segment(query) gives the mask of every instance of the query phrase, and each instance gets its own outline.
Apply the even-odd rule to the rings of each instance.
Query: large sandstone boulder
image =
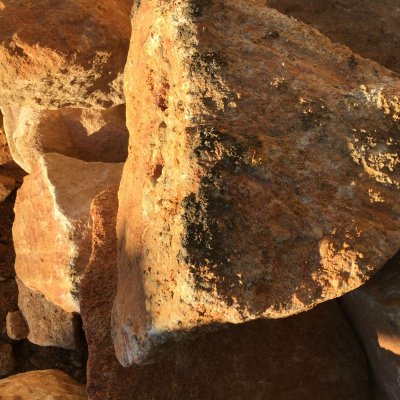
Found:
[[[133,400],[198,400],[209,399],[218,400],[269,399],[290,400],[297,399],[320,400],[322,395],[326,400],[349,399],[370,399],[365,360],[362,351],[336,302],[324,304],[309,312],[290,318],[278,320],[263,320],[236,326],[227,326],[219,332],[209,333],[200,337],[195,335],[189,340],[174,344],[164,353],[152,360],[153,364],[137,367],[123,368],[115,358],[110,329],[110,316],[117,283],[117,268],[116,264],[117,242],[115,231],[115,222],[118,205],[116,188],[105,191],[97,196],[92,203],[93,231],[93,251],[81,284],[81,312],[89,354],[87,369],[87,391],[90,400],[116,399]]]
[[[65,311],[60,307],[47,300],[43,294],[35,292],[29,289],[17,278],[18,288],[18,305],[21,312],[27,325],[28,331],[27,337],[30,342],[42,346],[51,346],[74,350],[78,349],[80,344],[78,335],[79,329],[79,322],[76,315]]]
[[[43,110],[24,107],[3,107],[4,121],[4,126],[13,158],[26,172],[31,172],[34,166],[41,155],[52,152],[87,161],[116,162],[124,162],[127,156],[128,132],[125,123],[125,105],[103,110],[81,109]]]
[[[18,276],[25,286],[34,291],[42,293],[47,299],[67,312],[79,312],[78,296],[80,278],[91,254],[91,230],[90,203],[95,196],[109,186],[118,185],[123,164],[91,163],[78,160],[54,153],[50,153],[42,156],[31,174],[27,176],[18,192],[15,207],[15,221],[13,227],[13,233],[16,255],[15,269]]]
[[[48,0],[27,1],[23,0],[2,0],[0,7],[0,105],[21,105],[48,108],[79,107],[90,107],[103,108],[123,103],[122,78],[130,34],[129,15],[133,0],[62,0],[58,1]]]
[[[133,32],[125,75],[128,127],[131,133],[130,152],[122,178],[117,229],[119,240],[119,285],[114,308],[114,339],[118,359],[125,365],[142,362],[163,342],[197,326],[225,322],[237,323],[261,317],[278,318],[298,313],[358,287],[396,253],[400,246],[400,207],[399,132],[400,128],[399,75],[353,54],[349,48],[333,43],[314,29],[265,6],[265,1],[171,1],[144,0],[135,5],[132,22]]]
[[[0,380],[0,398],[10,400],[82,400],[86,399],[85,390],[85,386],[76,382],[65,373],[57,370],[45,370],[41,371],[34,371],[18,374],[2,380]]]
[[[400,254],[397,254],[383,269],[366,284],[342,297],[341,301],[353,324],[362,342],[369,360],[373,374],[377,393],[376,398],[380,400],[396,400],[400,398],[399,372],[400,368],[400,277],[399,273],[400,259]]]
[[[347,0],[343,2],[335,0],[266,0],[267,4],[286,14],[300,19],[316,28],[334,41],[348,45],[357,53],[363,56],[377,61],[386,67],[400,72],[400,57],[399,53],[400,33],[400,8],[398,0]]]

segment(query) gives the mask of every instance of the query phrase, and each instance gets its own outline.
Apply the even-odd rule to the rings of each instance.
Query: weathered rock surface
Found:
[[[9,344],[4,343],[0,343],[0,377],[2,377],[8,375],[13,372],[16,366],[16,364],[12,351],[12,346]],[[1,390],[0,393],[0,399],[2,398],[1,395]]]
[[[79,282],[84,269],[89,260],[91,249],[91,230],[90,203],[95,196],[108,187],[118,185],[121,174],[122,164],[90,163],[74,159],[53,153],[49,153],[40,158],[39,162],[30,175],[26,177],[22,186],[18,192],[15,208],[15,219],[13,230],[16,254],[15,270],[20,280],[30,289],[45,295],[46,299],[68,312],[79,312]]]
[[[400,57],[398,49],[400,42],[400,27],[398,22],[400,17],[400,8],[397,0],[347,0],[343,2],[335,0],[291,0],[266,0],[267,4],[286,14],[300,19],[316,28],[334,41],[348,45],[357,53],[363,56],[377,61],[388,68],[400,72]]]
[[[0,111],[0,165],[6,164],[13,161],[12,158],[11,154],[8,147],[6,135],[5,136],[3,117],[2,113]]]
[[[372,369],[377,393],[376,398],[380,400],[395,400],[400,398],[399,372],[400,368],[400,278],[399,274],[400,254],[397,254],[383,269],[366,284],[360,288],[347,294],[340,299],[362,341]]]
[[[69,107],[79,108],[91,107],[102,108],[125,103],[122,88],[122,76],[130,36],[129,15],[133,0],[63,0],[55,2],[51,0],[39,0],[32,2],[21,0],[2,0],[0,10],[0,100],[1,105],[19,105],[48,108],[58,108]]]
[[[85,386],[76,382],[66,374],[57,370],[46,370],[42,371],[33,371],[15,375],[0,381],[0,399],[15,400],[65,400],[82,400],[86,399],[85,390]]]
[[[87,161],[116,162],[124,162],[127,156],[128,132],[125,123],[125,106],[123,105],[104,110],[82,109],[72,109],[50,110],[31,109],[26,107],[3,107],[4,125],[13,159],[27,172],[31,172],[41,155],[52,152]]]
[[[29,333],[27,337],[30,342],[38,345],[59,347],[67,349],[77,349],[79,346],[79,338],[77,334],[79,327],[77,316],[72,313],[67,312],[46,299],[44,295],[33,291],[29,289],[17,278],[18,288],[18,306],[27,324]]]
[[[325,304],[310,312],[286,319],[258,321],[237,326],[228,326],[224,329],[172,345],[166,352],[154,359],[151,365],[123,368],[115,358],[110,329],[110,317],[117,284],[117,240],[115,232],[115,223],[118,205],[117,187],[102,193],[95,198],[91,207],[93,222],[93,249],[91,258],[81,282],[81,313],[89,350],[87,391],[90,400],[117,399],[153,400],[208,399],[222,400],[229,399],[320,399],[323,392],[325,399],[370,399],[365,360],[361,349],[335,301]]]
[[[347,47],[334,44],[314,29],[265,6],[263,1],[210,1],[204,2],[144,0],[135,5],[132,22],[133,32],[125,75],[128,127],[131,133],[129,158],[125,166],[119,195],[120,203],[117,227],[119,242],[119,285],[114,308],[114,331],[116,352],[123,365],[143,362],[159,344],[191,328],[221,322],[241,322],[260,317],[285,317],[305,310],[358,287],[396,253],[400,246],[400,213],[399,134],[400,128],[399,75],[354,54]]]
[[[7,336],[11,339],[15,340],[19,340],[26,339],[28,335],[29,331],[25,320],[23,316],[20,311],[14,311],[8,313],[6,317],[6,324]]]
[[[0,203],[6,200],[7,197],[15,190],[16,186],[16,182],[14,178],[6,175],[0,175]]]

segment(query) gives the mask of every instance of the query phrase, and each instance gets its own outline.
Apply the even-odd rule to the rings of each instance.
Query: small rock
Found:
[[[17,278],[19,292],[18,297],[18,305],[29,332],[27,336],[28,340],[33,343],[42,346],[51,346],[74,350],[79,347],[77,331],[79,326],[77,322],[76,317],[73,313],[69,313],[47,300],[43,294],[35,292],[29,289]]]
[[[12,346],[9,344],[1,343],[0,346],[0,377],[2,377],[10,374],[15,369],[16,365],[12,350]],[[0,395],[2,394],[0,391]],[[2,398],[1,395],[0,398]]]
[[[13,400],[83,400],[87,399],[85,391],[85,385],[79,384],[65,373],[58,370],[44,370],[42,371],[34,371],[18,374],[2,380],[0,380],[0,398],[4,399]]]
[[[24,319],[20,311],[16,311],[7,313],[6,321],[6,325],[7,333],[8,337],[14,340],[21,340],[26,338],[28,334],[28,328]],[[34,304],[31,305],[34,306]]]
[[[7,334],[6,323],[6,317],[9,312],[18,310],[18,288],[16,283],[14,279],[6,279],[0,282],[0,340],[8,338]]]

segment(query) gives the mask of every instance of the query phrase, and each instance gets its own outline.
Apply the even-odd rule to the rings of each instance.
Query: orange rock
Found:
[[[237,323],[261,317],[275,318],[288,316],[308,309],[360,286],[400,248],[400,161],[398,132],[400,128],[399,76],[373,62],[354,55],[349,48],[335,44],[309,26],[267,7],[263,1],[250,2],[242,0],[158,2],[154,0],[143,0],[134,7],[132,40],[125,72],[125,92],[127,104],[127,123],[131,134],[130,151],[122,178],[117,229],[119,240],[119,285],[114,308],[114,338],[118,358],[123,365],[143,362],[162,343],[198,326],[228,322]]]
[[[24,0],[2,0],[0,10],[1,25],[0,30],[0,96],[2,105],[20,105],[49,108],[80,107],[89,107],[104,108],[123,103],[122,78],[130,34],[129,15],[133,0],[59,0],[55,6],[53,0],[38,0],[28,3]]]
[[[151,364],[138,367],[123,368],[115,357],[110,328],[110,316],[117,285],[117,240],[115,230],[115,223],[118,205],[117,187],[100,193],[93,201],[91,207],[93,222],[93,251],[81,283],[81,313],[88,346],[87,391],[90,400],[116,399],[131,400],[218,400],[269,399],[290,400],[297,399],[320,400],[322,395],[325,400],[349,399],[366,400],[371,398],[368,382],[365,358],[361,349],[336,302],[326,303],[307,313],[281,320],[262,320],[236,326],[226,326],[218,332],[210,332],[199,337],[195,331],[189,340],[173,344],[163,353],[154,358]]]
[[[34,371],[18,374],[2,380],[0,380],[0,399],[15,400],[61,400],[83,400],[87,398],[85,392],[85,385],[79,384],[63,372],[56,370],[44,370],[42,371]]]
[[[87,161],[116,162],[124,162],[127,156],[128,132],[125,123],[125,105],[103,110],[81,109],[46,110],[32,109],[24,107],[3,107],[5,131],[13,158],[25,171],[31,172],[34,166],[41,155],[52,152]]]
[[[47,299],[68,312],[79,312],[79,303],[78,298],[80,278],[89,259],[91,250],[91,232],[90,203],[95,196],[107,187],[119,184],[123,164],[89,163],[53,153],[42,156],[30,175],[26,177],[22,186],[18,192],[15,207],[15,221],[13,227],[13,235],[16,254],[15,268],[17,275],[29,289],[42,293]]]

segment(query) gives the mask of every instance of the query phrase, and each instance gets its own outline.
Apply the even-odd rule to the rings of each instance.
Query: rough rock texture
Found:
[[[267,4],[286,14],[300,19],[316,28],[334,41],[348,45],[357,53],[363,56],[377,61],[388,68],[400,72],[400,56],[398,51],[400,43],[400,28],[399,24],[400,12],[400,7],[397,0],[348,0],[344,1],[330,0],[266,0]]]
[[[18,276],[26,287],[45,295],[47,299],[68,312],[79,312],[78,294],[80,277],[89,260],[91,249],[91,230],[90,203],[95,196],[107,187],[119,184],[123,164],[89,163],[53,153],[42,156],[37,165],[29,176],[25,178],[23,185],[18,192],[15,208],[15,220],[13,228],[16,256],[15,268]]]
[[[61,154],[86,161],[119,162],[125,161],[127,154],[128,133],[125,123],[125,106],[122,105],[105,110],[78,109],[44,110],[32,109],[25,107],[3,107],[4,121],[4,126],[13,158],[26,172],[31,172],[41,155],[52,152]]]
[[[14,279],[5,279],[1,278],[0,281],[0,340],[7,338],[6,319],[8,312],[12,311],[16,311],[18,308],[17,302],[18,300],[18,290],[17,285]]]
[[[0,175],[0,203],[4,201],[15,189],[16,187],[16,183],[15,179],[9,176]]]
[[[26,2],[25,0],[2,0],[0,7],[0,105],[19,105],[48,108],[79,107],[92,107],[103,108],[124,103],[122,88],[122,76],[130,36],[129,15],[133,0],[62,0],[55,2],[51,0],[39,0]]]
[[[110,330],[110,316],[117,283],[117,268],[116,264],[117,242],[115,227],[117,208],[117,187],[99,194],[92,203],[91,210],[93,218],[93,249],[91,258],[81,282],[81,313],[89,350],[87,391],[90,400],[119,399],[168,400],[211,399],[215,400],[236,399],[320,399],[323,392],[325,399],[370,399],[365,360],[361,349],[335,301],[327,303],[308,313],[282,320],[259,321],[237,326],[229,326],[222,330],[173,345],[156,359],[153,364],[140,367],[123,368],[115,357]]]
[[[12,351],[12,346],[9,344],[4,343],[0,343],[0,377],[3,377],[13,372],[16,366],[16,364]],[[2,398],[1,395],[1,390],[0,393],[0,399]]]
[[[43,294],[35,292],[29,289],[17,278],[18,288],[18,306],[27,324],[29,333],[27,337],[30,342],[38,345],[59,347],[67,349],[77,349],[80,345],[78,336],[79,324],[76,315],[65,311],[51,302],[47,300]]]
[[[12,376],[6,379],[0,380],[0,399],[15,400],[82,400],[86,399],[85,390],[85,386],[76,382],[66,374],[57,370],[45,370],[43,371],[36,371],[28,372]]]
[[[375,276],[366,284],[360,288],[345,295],[341,301],[364,345],[373,373],[377,393],[376,398],[380,400],[396,400],[400,398],[399,372],[400,368],[400,278],[399,274],[400,258],[400,252]]]
[[[265,6],[263,1],[169,1],[143,0],[134,6],[132,39],[125,76],[128,127],[131,133],[130,152],[121,183],[117,229],[119,240],[119,285],[114,310],[114,330],[116,351],[121,364],[141,363],[162,342],[194,327],[222,322],[236,323],[260,317],[285,317],[311,308],[317,304],[359,287],[400,248],[400,211],[399,136],[400,128],[399,75],[355,55],[346,47],[334,44],[312,28]]]
[[[8,313],[6,317],[6,324],[7,336],[11,339],[15,340],[19,340],[26,339],[28,335],[29,331],[25,320],[23,316],[20,311],[14,311]]]
[[[1,112],[0,113],[0,165],[6,164],[12,162],[13,160],[10,152],[8,147],[7,140],[4,129],[3,116]]]

